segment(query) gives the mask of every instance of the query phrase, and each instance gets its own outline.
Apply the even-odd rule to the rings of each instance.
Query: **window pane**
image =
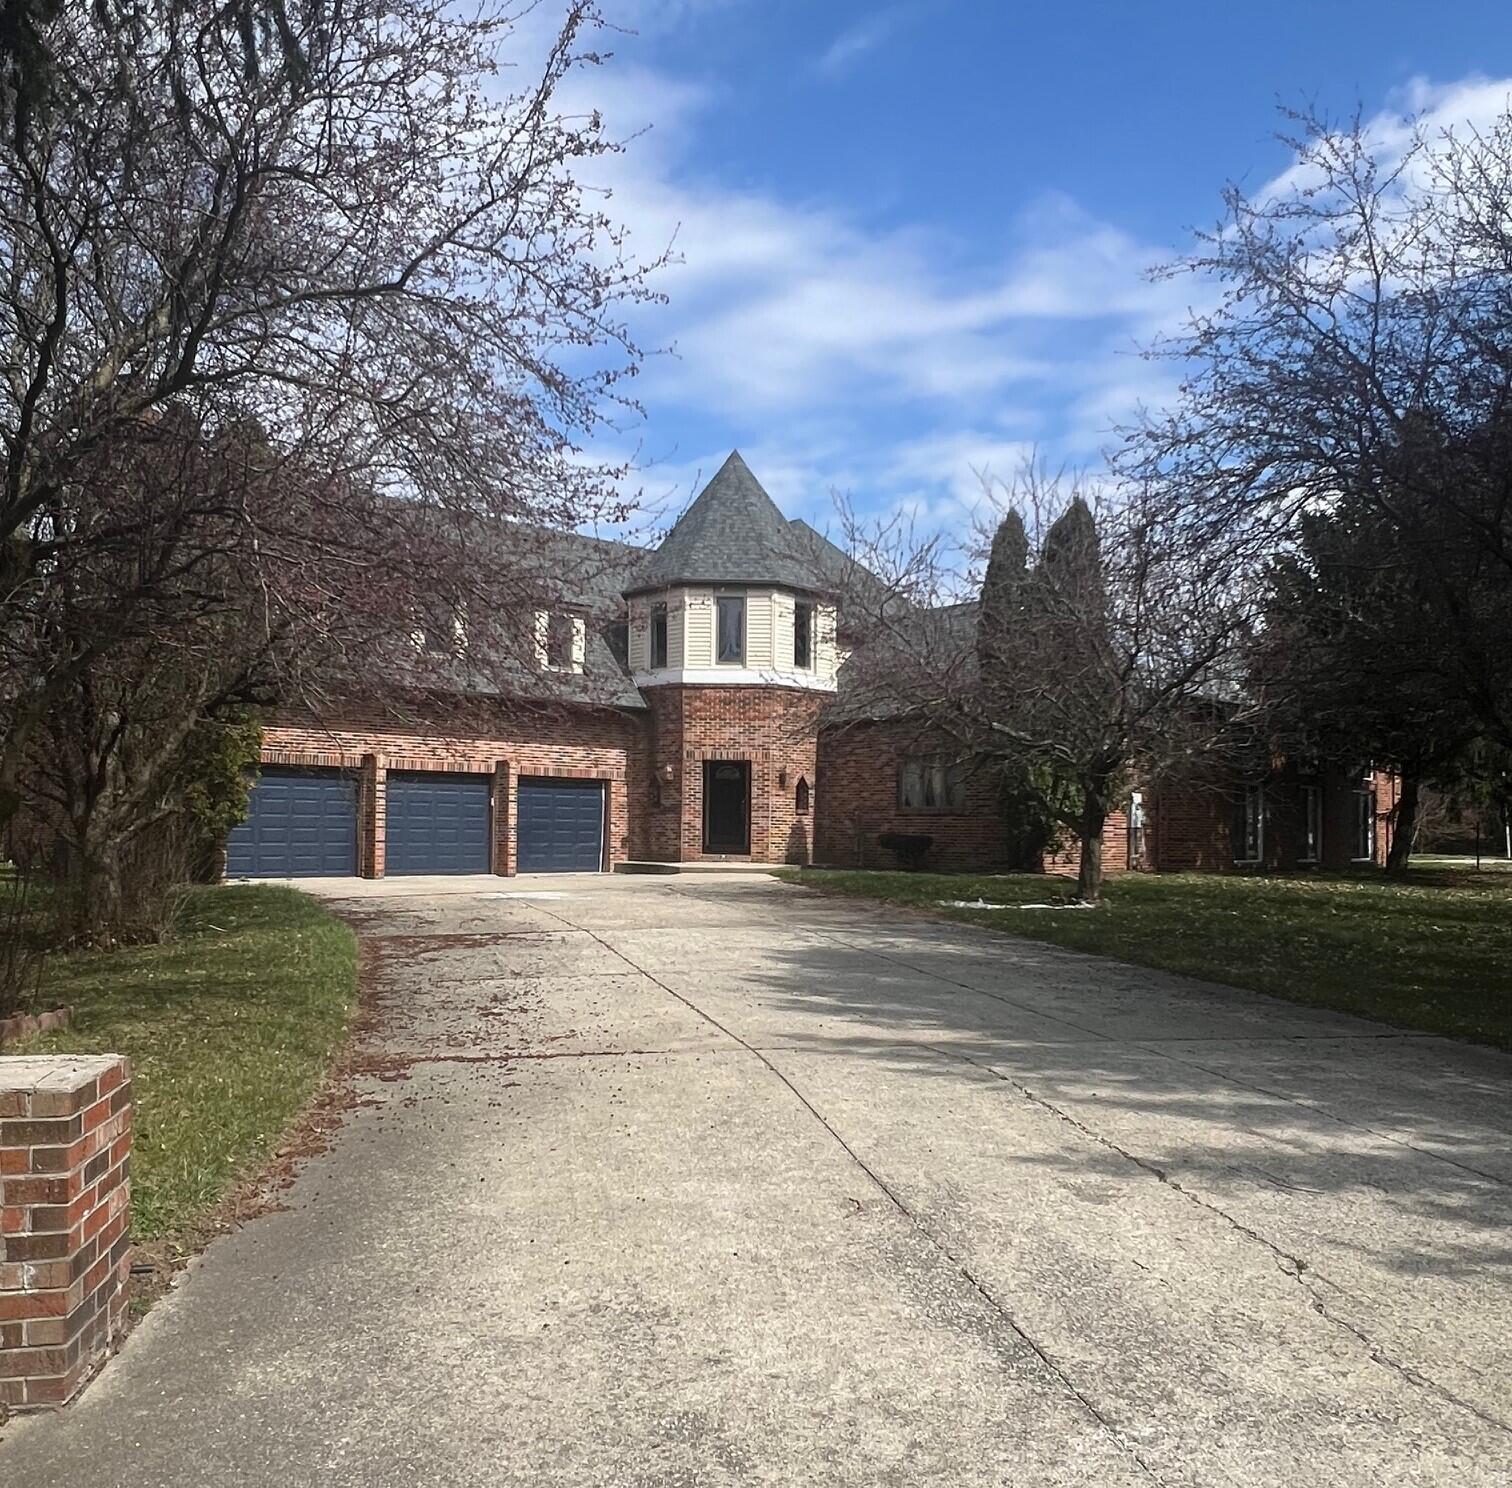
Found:
[[[965,808],[965,772],[961,765],[952,764],[945,767],[943,803],[956,812]]]
[[[573,616],[553,613],[548,617],[547,642],[547,661],[553,667],[571,667],[573,659]]]
[[[1320,857],[1321,843],[1321,790],[1315,786],[1304,786],[1303,791],[1304,821],[1303,850],[1302,855],[1305,860],[1314,861]]]
[[[923,805],[932,808],[936,808],[943,804],[944,776],[943,766],[937,762],[931,761],[925,765],[923,770],[924,792]]]
[[[1358,791],[1356,795],[1356,840],[1354,858],[1359,859],[1371,859],[1374,855],[1375,796],[1373,791]]]
[[[1263,852],[1263,823],[1264,801],[1263,788],[1259,786],[1245,787],[1235,806],[1233,853],[1236,861],[1253,862],[1260,860]]]
[[[796,606],[794,614],[794,653],[795,667],[802,669],[812,668],[812,635],[814,610],[812,605],[801,603]]]
[[[717,600],[717,641],[716,660],[721,663],[744,663],[744,633],[745,601],[743,596],[719,596]]]
[[[651,668],[660,669],[667,667],[668,632],[667,606],[663,604],[655,604],[652,608],[651,637]]]
[[[919,807],[923,805],[922,762],[914,758],[907,758],[902,762],[900,770],[900,804],[906,807]]]

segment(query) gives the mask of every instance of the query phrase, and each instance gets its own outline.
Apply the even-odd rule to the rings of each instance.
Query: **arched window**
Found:
[[[805,778],[800,778],[796,786],[795,799],[795,810],[798,815],[807,815],[810,810],[810,786]]]

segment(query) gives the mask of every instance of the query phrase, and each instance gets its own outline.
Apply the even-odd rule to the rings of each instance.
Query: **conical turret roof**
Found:
[[[823,591],[829,588],[793,529],[736,450],[729,457],[634,576],[625,593],[636,593],[678,584],[769,584],[809,591]]]

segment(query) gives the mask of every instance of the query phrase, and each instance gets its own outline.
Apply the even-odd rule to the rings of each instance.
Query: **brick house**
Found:
[[[535,669],[510,691],[470,686],[438,662],[432,686],[326,708],[319,718],[285,712],[267,726],[248,819],[229,836],[226,869],[231,876],[600,871],[631,860],[670,863],[711,860],[887,866],[877,835],[889,831],[925,832],[934,839],[929,866],[968,869],[1005,867],[997,790],[988,772],[963,767],[905,721],[838,719],[847,659],[838,638],[835,572],[847,559],[803,523],[786,520],[738,454],[733,453],[654,551],[565,534],[552,537],[551,563],[571,580],[559,610],[535,615]],[[1141,792],[1108,823],[1107,868],[1271,866],[1296,862],[1309,841],[1322,862],[1338,862],[1361,811],[1363,784],[1279,779],[1226,794],[1170,790]],[[1381,777],[1370,777],[1370,857],[1385,852]],[[1074,869],[1074,852],[1046,866]],[[422,657],[433,638],[416,634]]]

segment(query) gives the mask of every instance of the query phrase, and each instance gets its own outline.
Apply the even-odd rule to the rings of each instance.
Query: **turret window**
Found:
[[[651,610],[650,666],[653,670],[664,669],[668,664],[668,609],[666,603],[654,603]]]
[[[745,661],[746,602],[744,595],[719,595],[716,600],[717,614],[716,662],[720,664],[743,665]]]
[[[794,609],[794,664],[797,669],[808,670],[814,667],[814,655],[813,642],[815,607],[810,603],[799,602]]]

